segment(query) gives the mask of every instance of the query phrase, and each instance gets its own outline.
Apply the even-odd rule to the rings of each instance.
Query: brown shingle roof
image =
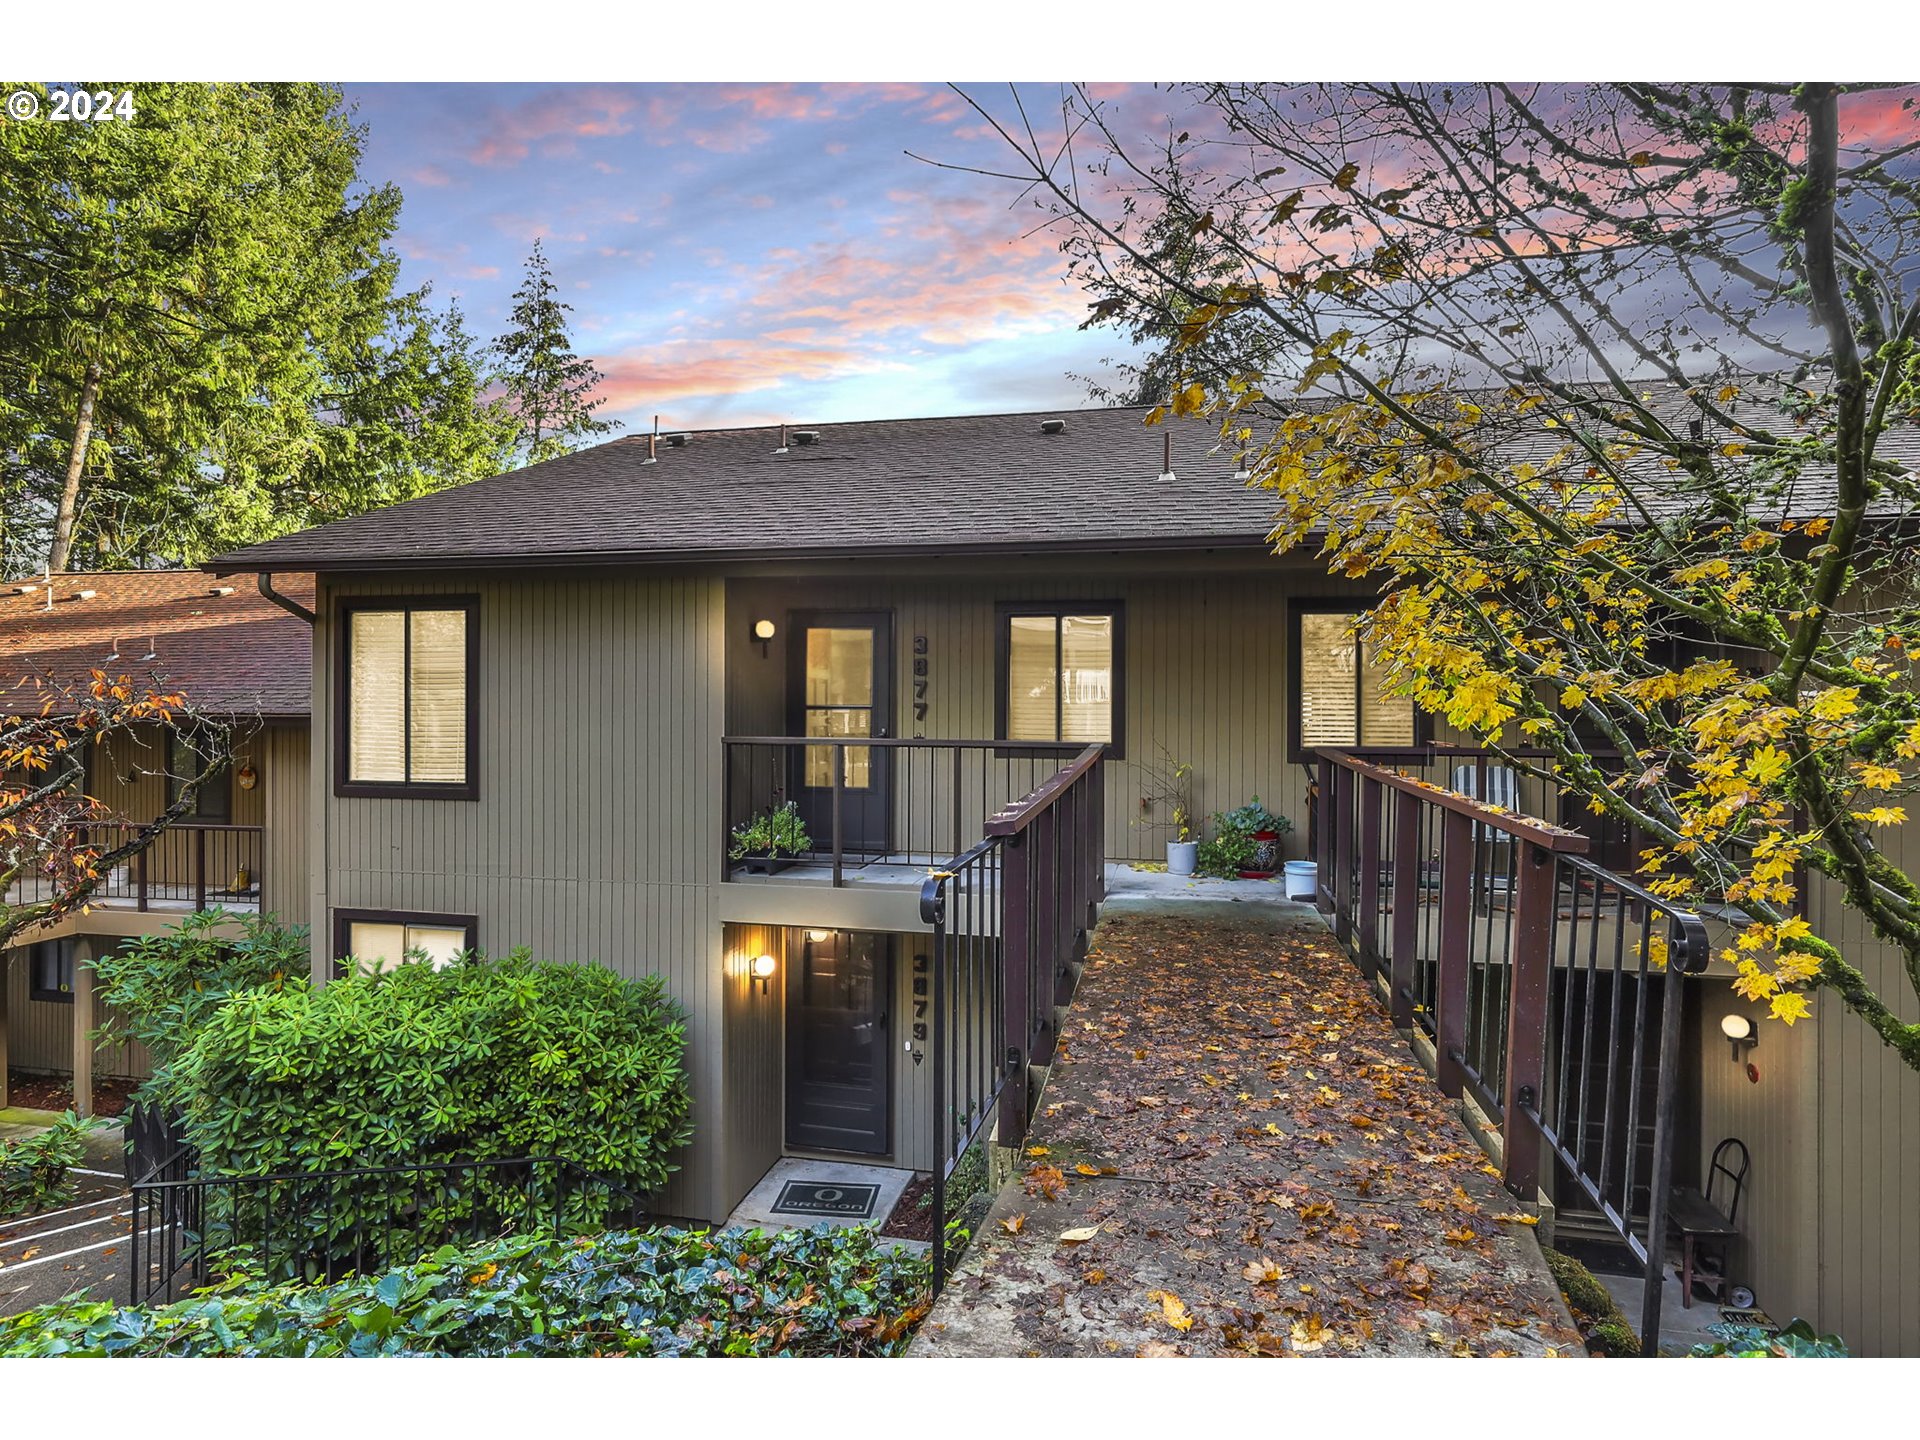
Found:
[[[631,436],[551,461],[233,552],[208,564],[214,570],[345,568],[405,564],[550,564],[567,561],[849,554],[857,552],[938,553],[1029,548],[1155,548],[1201,542],[1257,544],[1270,530],[1274,498],[1233,478],[1235,456],[1219,452],[1215,421],[1174,421],[1148,430],[1144,407],[790,426],[788,453],[778,454],[780,427],[695,431],[678,447],[663,436],[649,465],[647,436]],[[1162,433],[1172,434],[1175,481],[1162,481]],[[1043,434],[1041,421],[1065,420],[1063,434]]]
[[[60,573],[51,577],[52,607],[48,607],[45,577],[30,576],[0,586],[0,704],[32,693],[30,677],[50,674],[63,684],[85,680],[95,667],[143,683],[151,676],[184,693],[199,710],[211,714],[293,717],[309,714],[312,636],[307,623],[263,598],[249,581],[225,587],[195,570]],[[313,577],[287,574],[274,587],[306,606],[313,602]]]

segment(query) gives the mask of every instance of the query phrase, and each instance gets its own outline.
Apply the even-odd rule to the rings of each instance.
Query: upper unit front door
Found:
[[[810,612],[794,616],[789,681],[789,719],[794,735],[829,738],[888,737],[891,725],[892,669],[892,616],[883,612]],[[843,852],[876,857],[889,851],[891,755],[885,747],[850,744],[841,746],[811,745],[795,748],[793,792],[816,852],[832,851],[834,836],[834,780],[836,759],[840,768],[839,833]]]

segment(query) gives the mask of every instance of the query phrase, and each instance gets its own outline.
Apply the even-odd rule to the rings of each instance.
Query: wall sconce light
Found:
[[[775,957],[770,954],[762,954],[753,958],[750,963],[750,976],[759,982],[760,993],[768,995],[770,978],[774,975],[777,965]]]
[[[1736,1064],[1741,1062],[1743,1049],[1749,1051],[1758,1046],[1758,1037],[1752,1021],[1745,1015],[1734,1013],[1724,1016],[1720,1023],[1722,1032],[1730,1041],[1731,1057]]]
[[[832,938],[834,932],[827,930],[809,930],[806,937],[808,941],[817,944],[825,943]]]
[[[764,618],[754,621],[752,628],[752,637],[761,647],[763,658],[768,656],[770,643],[777,632],[777,628],[773,620]]]

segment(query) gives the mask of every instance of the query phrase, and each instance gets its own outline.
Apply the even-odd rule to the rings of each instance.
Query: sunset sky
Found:
[[[689,426],[993,411],[1087,404],[1081,380],[1121,347],[1112,333],[1078,331],[1087,303],[1065,281],[1055,240],[1030,234],[1033,211],[1020,212],[1017,188],[923,164],[905,150],[961,164],[1007,165],[1009,153],[950,90],[934,85],[349,85],[346,94],[369,130],[364,174],[399,184],[406,198],[398,244],[408,284],[432,280],[436,296],[458,296],[477,336],[498,334],[531,241],[542,236],[574,318],[576,345],[606,371],[607,414],[641,425]],[[1146,87],[1122,98],[1144,121],[1166,112],[1169,97]],[[1035,113],[1060,111],[1058,87],[1032,86],[1022,96]],[[1005,86],[981,90],[1003,110]]]

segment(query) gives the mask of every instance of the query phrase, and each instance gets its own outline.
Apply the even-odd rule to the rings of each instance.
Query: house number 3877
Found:
[[[928,689],[929,651],[928,636],[917,633],[913,638],[913,714],[917,738],[924,738],[924,728],[928,712]]]

